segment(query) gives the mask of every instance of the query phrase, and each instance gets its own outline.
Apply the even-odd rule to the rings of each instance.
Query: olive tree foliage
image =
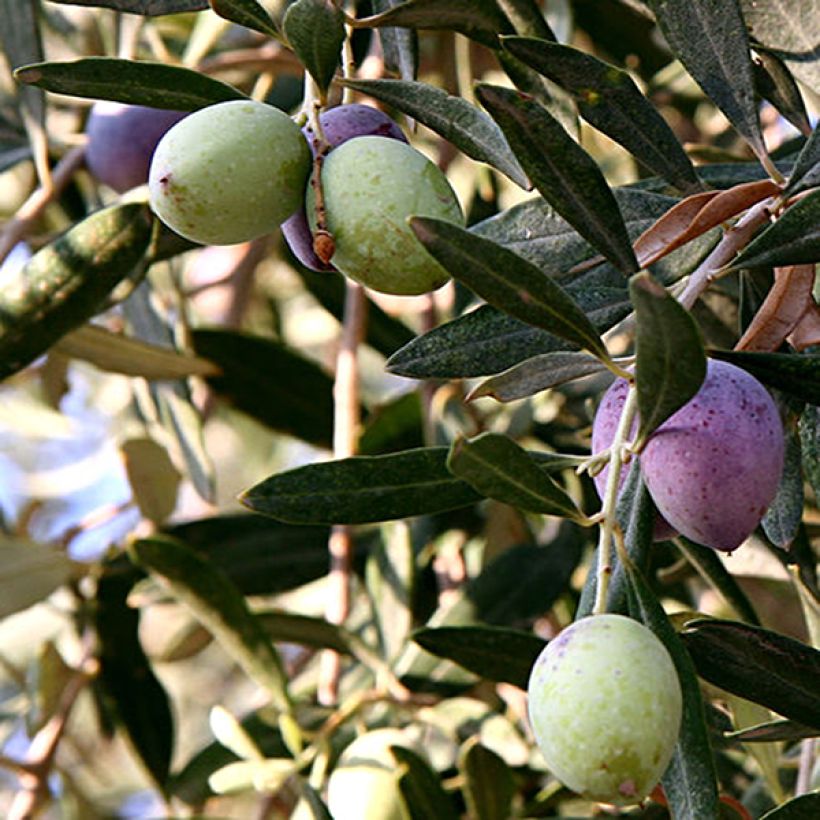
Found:
[[[565,788],[543,762],[527,719],[525,693],[533,661],[560,629],[593,612],[624,613],[648,626],[667,647],[682,685],[683,719],[672,762],[649,799],[622,814],[650,818],[808,818],[820,815],[814,739],[820,732],[820,605],[816,569],[820,475],[820,316],[814,289],[820,250],[820,141],[813,127],[820,99],[817,1],[584,0],[0,0],[3,55],[0,107],[0,378],[3,534],[0,538],[0,764],[5,815],[94,818],[115,816],[504,818],[590,816],[597,809]],[[119,194],[92,177],[84,163],[84,122],[98,100],[184,111],[248,97],[275,105],[303,125],[334,105],[365,101],[390,113],[413,144],[445,169],[466,211],[466,227],[423,216],[408,220],[418,241],[453,280],[435,294],[387,299],[331,272],[301,267],[278,233],[227,248],[201,247],[174,234],[151,214],[144,186]],[[784,422],[785,464],[776,496],[752,535],[729,557],[679,535],[653,543],[656,512],[629,447],[611,448],[610,461],[631,461],[623,486],[595,495],[589,437],[595,406],[615,374],[637,384],[636,451],[700,388],[709,356],[741,366],[770,390]],[[717,497],[715,515],[733,516]]]

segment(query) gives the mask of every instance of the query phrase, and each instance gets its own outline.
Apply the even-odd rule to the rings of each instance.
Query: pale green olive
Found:
[[[570,625],[545,647],[533,666],[528,686],[528,710],[535,737],[550,770],[567,787],[591,800],[622,805],[639,802],[655,787],[669,764],[677,741],[682,713],[682,695],[676,670],[666,648],[646,626],[622,615],[606,614],[584,618]]]
[[[249,100],[236,100],[217,104],[198,110],[182,120],[165,134],[154,153],[149,175],[149,195],[152,209],[165,224],[184,237],[202,244],[225,245],[247,241],[273,231],[301,205],[311,164],[310,150],[298,126],[283,112],[269,105]]]
[[[459,202],[444,173],[421,152],[400,141],[379,136],[364,136],[351,139],[331,151],[323,163],[321,178],[328,228],[336,244],[331,263],[347,276],[375,290],[390,294],[413,295],[435,290],[449,280],[449,275],[417,239],[408,223],[408,217],[416,215],[431,217],[459,224],[464,220]],[[313,190],[308,193],[307,210],[312,229],[316,227]]]

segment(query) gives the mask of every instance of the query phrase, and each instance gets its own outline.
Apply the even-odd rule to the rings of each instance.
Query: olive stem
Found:
[[[611,574],[612,542],[614,529],[617,523],[615,519],[621,469],[624,463],[623,451],[628,439],[637,408],[637,392],[634,385],[630,385],[615,434],[610,446],[610,460],[601,513],[603,520],[599,530],[598,551],[596,574],[596,589],[593,614],[601,614],[606,613],[608,585]]]

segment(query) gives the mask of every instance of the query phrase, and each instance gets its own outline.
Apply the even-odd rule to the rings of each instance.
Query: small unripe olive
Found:
[[[150,203],[155,212],[170,228],[186,238],[202,244],[224,245],[247,241],[271,232],[301,205],[310,168],[310,150],[298,126],[283,112],[269,105],[249,100],[235,100],[208,106],[187,116],[165,134],[154,153],[149,176]]]
[[[566,786],[590,800],[621,805],[639,802],[655,787],[669,764],[676,744],[682,715],[682,694],[674,663],[660,640],[643,624],[621,615],[605,614],[583,618],[565,629],[543,649],[532,669],[528,686],[528,710],[535,738],[550,770]]]

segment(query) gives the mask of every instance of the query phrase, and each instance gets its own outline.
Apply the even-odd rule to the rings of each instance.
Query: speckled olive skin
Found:
[[[310,168],[310,150],[298,126],[283,112],[269,105],[249,100],[236,100],[217,104],[195,111],[168,131],[157,146],[151,165],[149,177],[150,204],[157,216],[173,230],[192,241],[210,245],[225,245],[248,241],[273,231],[301,205]]]
[[[92,106],[86,125],[87,144],[85,156],[87,168],[97,180],[120,194],[147,182],[150,162],[155,149],[162,136],[174,125],[188,113],[100,100]]]
[[[586,617],[570,625],[545,647],[533,666],[528,685],[528,711],[535,738],[552,773],[570,789],[593,801],[624,805],[639,802],[655,787],[669,764],[678,736],[682,712],[682,696],[677,674],[667,650],[649,629],[636,621],[620,615],[608,614]]]
[[[357,103],[340,105],[322,112],[319,118],[325,139],[332,149],[355,137],[370,135],[381,136],[399,140],[406,143],[406,137],[396,122],[383,112],[371,106]],[[283,236],[294,255],[305,267],[318,272],[335,271],[334,266],[321,261],[313,250],[313,239],[304,206],[286,220],[281,226]],[[308,123],[302,130],[314,155],[313,132]]]
[[[723,551],[733,551],[753,532],[774,498],[782,474],[784,458],[784,432],[779,412],[769,393],[752,375],[732,364],[709,359],[706,377],[698,393],[651,435],[640,457],[642,474],[654,503],[669,526],[695,542]],[[593,436],[593,451],[603,447],[607,435],[611,438],[626,392],[626,382],[615,382],[604,398],[596,415]]]
[[[436,289],[449,280],[449,275],[418,241],[406,220],[413,215],[432,217],[459,224],[463,223],[463,216],[456,196],[443,172],[421,152],[397,140],[378,136],[364,136],[349,140],[331,152],[323,164],[322,181],[329,230],[335,241],[335,252],[331,259],[332,264],[345,275],[374,290],[395,295],[416,295]],[[314,228],[313,196],[310,190],[307,200],[308,215]]]

